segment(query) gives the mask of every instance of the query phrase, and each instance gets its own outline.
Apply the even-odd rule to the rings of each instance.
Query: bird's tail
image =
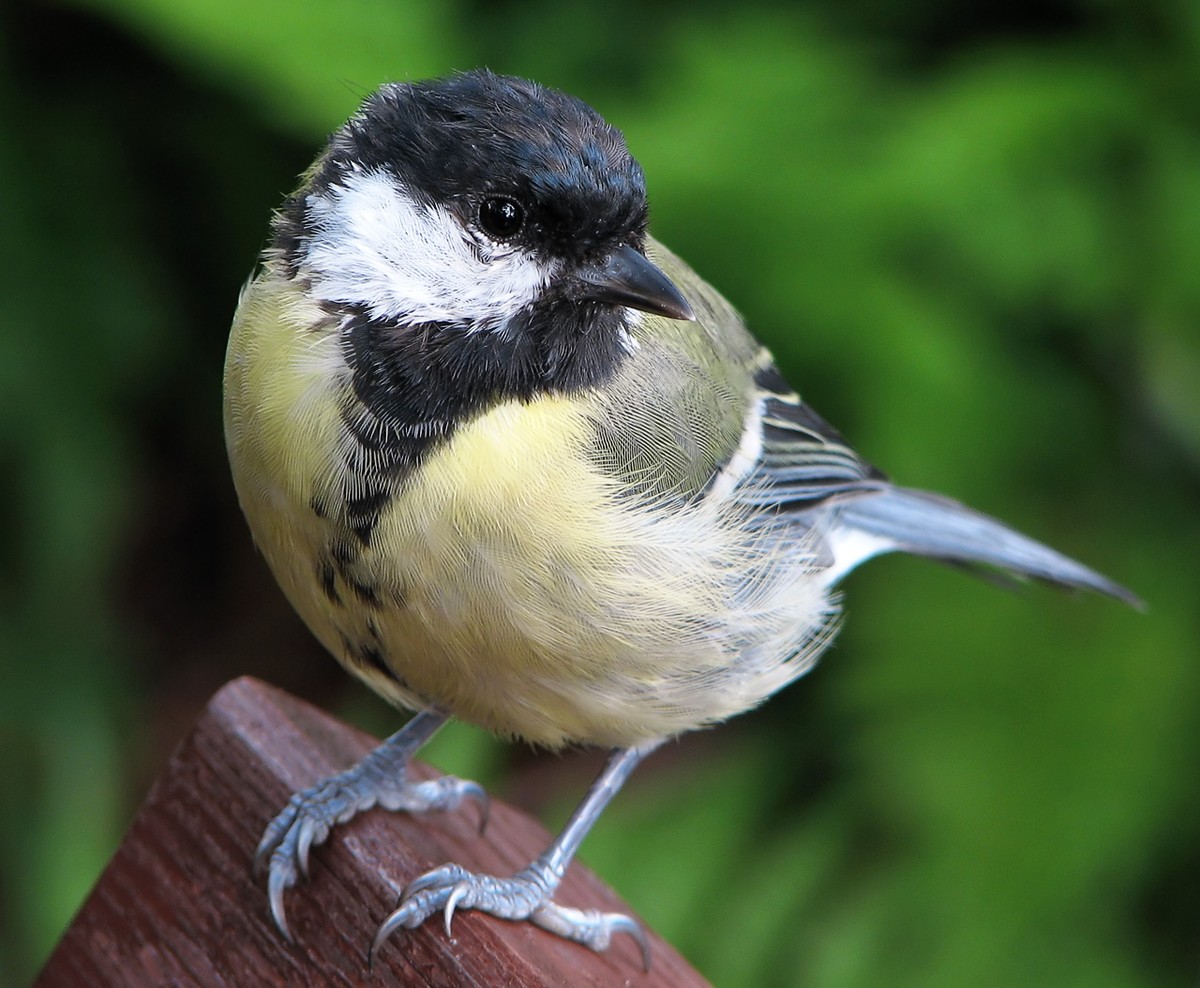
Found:
[[[845,500],[838,505],[837,524],[878,541],[881,551],[898,550],[967,566],[981,565],[1063,586],[1095,591],[1140,607],[1142,602],[1130,591],[1097,572],[983,514],[944,496],[890,485],[877,493]]]

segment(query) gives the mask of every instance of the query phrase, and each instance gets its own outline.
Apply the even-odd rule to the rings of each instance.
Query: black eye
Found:
[[[499,240],[508,240],[515,236],[521,229],[524,223],[524,211],[520,205],[512,199],[501,197],[493,197],[484,200],[479,209],[479,225],[489,235]]]

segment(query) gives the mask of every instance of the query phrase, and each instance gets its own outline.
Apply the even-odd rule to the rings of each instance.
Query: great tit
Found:
[[[394,704],[419,713],[357,766],[296,795],[265,831],[255,859],[267,868],[270,911],[287,936],[283,898],[334,824],[375,805],[416,812],[487,801],[479,785],[452,777],[416,783],[405,776],[410,757],[451,716],[540,746],[593,745],[613,749],[605,768],[561,834],[540,858],[512,877],[479,876],[451,863],[414,880],[374,938],[373,951],[394,931],[464,907],[533,923],[601,951],[618,931],[646,940],[629,916],[578,911],[555,903],[554,892],[583,837],[638,762],[665,740],[751,709],[807,671],[837,630],[837,580],[875,554],[897,550],[1135,600],[1106,577],[952,500],[892,484],[797,396],[725,298],[647,233],[646,181],[621,134],[581,100],[523,80],[473,70],[443,80],[382,86],[336,133],[275,216],[260,269],[239,299],[225,363],[224,433],[238,496],[255,540],[291,604],[340,664]]]

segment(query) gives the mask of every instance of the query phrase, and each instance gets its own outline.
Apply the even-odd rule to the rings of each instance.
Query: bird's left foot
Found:
[[[456,909],[475,909],[506,920],[529,921],[561,937],[584,945],[598,952],[606,951],[615,933],[629,933],[638,944],[646,971],[650,965],[649,942],[640,925],[626,914],[574,909],[561,906],[551,900],[561,876],[539,861],[508,878],[475,874],[451,863],[428,872],[411,882],[402,893],[399,905],[382,924],[372,944],[370,953],[372,960],[389,936],[398,929],[414,929],[438,912],[444,913],[446,932],[450,935],[453,915]]]

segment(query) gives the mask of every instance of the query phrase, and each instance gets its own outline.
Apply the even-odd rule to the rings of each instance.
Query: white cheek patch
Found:
[[[316,298],[323,301],[366,306],[372,316],[409,325],[431,322],[449,322],[477,329],[498,329],[539,295],[555,272],[557,265],[538,262],[519,251],[477,244],[448,210],[416,204],[389,174],[378,170],[350,172],[324,196],[308,196],[307,205],[315,226],[304,260]]]

